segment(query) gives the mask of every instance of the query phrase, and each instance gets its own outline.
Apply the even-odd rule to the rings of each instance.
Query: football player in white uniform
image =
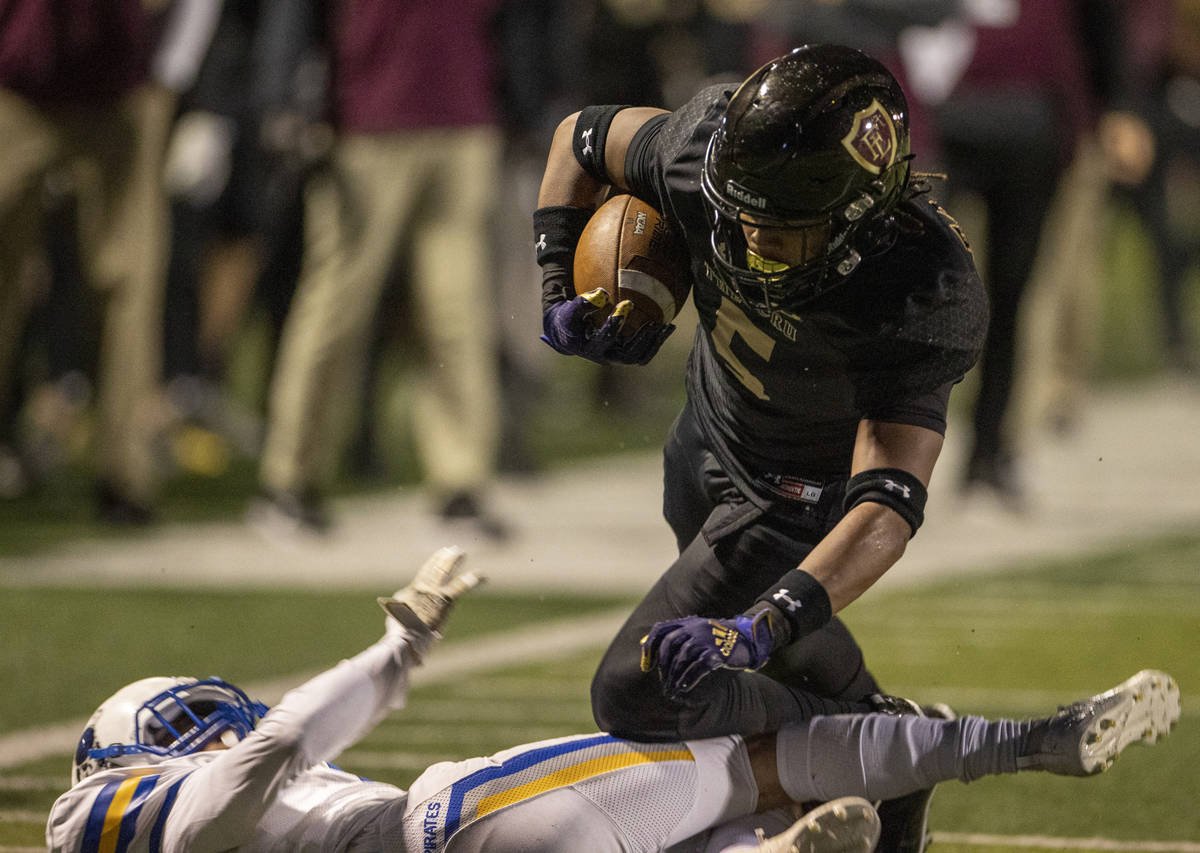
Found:
[[[47,824],[47,845],[52,851],[448,851],[452,853],[564,851],[870,851],[878,838],[879,821],[869,801],[899,796],[942,781],[1034,769],[1069,775],[1090,775],[1105,769],[1127,744],[1164,735],[1179,715],[1179,691],[1170,677],[1147,669],[1116,688],[1037,721],[942,719],[882,713],[818,717],[770,735],[642,744],[596,733],[521,745],[486,758],[435,764],[406,791],[344,772],[329,763],[404,700],[409,673],[436,639],[455,598],[478,583],[477,575],[457,571],[464,555],[456,549],[442,549],[392,598],[379,600],[387,612],[385,635],[369,648],[293,690],[271,710],[217,678],[149,678],[127,685],[103,703],[88,722],[75,755],[72,787],[56,801]],[[826,801],[798,819],[792,803]]]

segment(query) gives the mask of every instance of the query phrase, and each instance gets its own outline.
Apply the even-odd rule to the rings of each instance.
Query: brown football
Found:
[[[631,334],[647,322],[670,323],[686,303],[691,287],[690,263],[686,247],[681,237],[655,208],[632,195],[622,194],[608,199],[591,217],[580,238],[575,253],[573,270],[576,293],[582,294],[597,288],[604,288],[614,304],[627,299],[634,304],[622,330],[623,335]]]

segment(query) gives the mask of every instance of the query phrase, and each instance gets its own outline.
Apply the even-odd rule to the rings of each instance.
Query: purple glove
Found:
[[[578,355],[597,363],[647,364],[676,327],[667,324],[647,323],[629,336],[620,337],[626,317],[632,309],[632,302],[621,301],[604,322],[597,328],[592,317],[598,312],[606,311],[611,303],[608,294],[602,289],[598,288],[571,299],[554,303],[544,312],[542,340],[558,352],[567,355]]]
[[[768,611],[761,611],[752,617],[741,615],[728,619],[714,619],[692,616],[655,623],[642,641],[641,669],[646,673],[657,667],[667,695],[677,697],[690,691],[706,676],[717,669],[757,670],[766,663],[773,649],[773,641]]]

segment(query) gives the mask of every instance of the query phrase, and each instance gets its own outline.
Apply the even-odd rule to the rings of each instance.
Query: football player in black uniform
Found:
[[[609,648],[592,683],[593,712],[600,727],[632,737],[658,739],[769,731],[792,719],[875,708],[880,691],[850,633],[834,615],[864,592],[895,563],[922,522],[927,486],[942,445],[950,389],[976,361],[988,323],[986,296],[959,226],[911,175],[906,97],[887,68],[856,49],[812,44],[769,62],[736,87],[709,86],[674,113],[641,107],[591,106],[563,120],[554,136],[534,218],[538,258],[543,270],[544,338],[554,349],[601,362],[646,363],[673,328],[652,324],[622,335],[629,305],[610,306],[602,291],[576,295],[570,276],[574,246],[592,211],[611,188],[631,193],[659,208],[685,239],[692,260],[693,296],[700,320],[687,368],[688,399],[666,443],[664,513],[676,536],[681,554],[638,606]],[[924,841],[924,802],[915,822]],[[597,329],[591,314],[613,311]]]

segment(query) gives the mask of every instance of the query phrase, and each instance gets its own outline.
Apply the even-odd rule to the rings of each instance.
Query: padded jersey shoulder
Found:
[[[634,195],[654,204],[686,232],[704,223],[700,194],[699,179],[708,142],[718,125],[732,90],[731,86],[718,84],[704,88],[685,104],[673,112],[650,120],[635,137],[626,158],[626,179]]]

